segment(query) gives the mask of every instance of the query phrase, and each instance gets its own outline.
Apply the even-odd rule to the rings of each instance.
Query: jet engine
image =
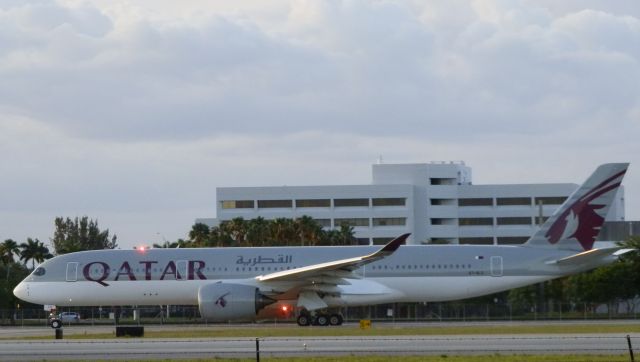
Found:
[[[219,322],[233,320],[250,320],[256,317],[257,313],[266,306],[276,301],[260,293],[258,288],[251,286],[236,284],[218,283],[201,286],[198,292],[198,299],[199,309],[201,317],[209,321]]]

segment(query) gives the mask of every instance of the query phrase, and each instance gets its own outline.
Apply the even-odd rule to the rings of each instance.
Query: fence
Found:
[[[520,320],[580,320],[603,319],[638,319],[640,314],[638,307],[630,311],[622,310],[617,306],[599,305],[589,303],[575,304],[555,304],[516,306],[509,304],[490,303],[482,304],[460,303],[396,303],[372,306],[342,308],[341,311],[346,321],[351,322],[366,319],[384,322],[419,321],[497,321]],[[98,325],[119,324],[207,324],[200,317],[197,306],[143,306],[139,307],[62,307],[58,312],[74,311],[80,314],[82,324]],[[50,313],[41,309],[16,309],[12,310],[0,310],[0,325],[46,325]],[[276,321],[277,322],[294,322],[294,316]]]

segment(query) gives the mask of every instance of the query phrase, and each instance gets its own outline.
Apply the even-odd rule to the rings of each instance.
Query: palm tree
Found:
[[[243,217],[237,217],[227,222],[223,222],[221,225],[224,231],[228,232],[232,239],[236,242],[236,246],[244,246],[246,237],[247,229],[247,223]]]
[[[212,244],[211,246],[220,247],[231,246],[233,240],[228,232],[225,221],[218,226],[215,226],[210,229],[210,233],[209,238]]]
[[[296,238],[295,225],[292,219],[284,218],[277,218],[269,224],[271,238],[272,240],[273,246],[279,246],[292,245],[294,242],[299,240],[299,238]]]
[[[306,241],[308,246],[309,245],[313,246],[317,244],[320,238],[321,234],[322,227],[318,223],[318,222],[311,217],[304,214],[302,217],[295,220],[300,241],[302,246],[304,246]]]
[[[48,259],[53,258],[53,256],[47,246],[44,245],[44,243],[37,241],[39,242],[38,249],[34,257],[35,262],[40,263],[41,263]]]
[[[38,252],[39,245],[40,243],[38,239],[28,238],[26,243],[21,243],[19,246],[20,250],[19,255],[21,260],[26,264],[31,260],[32,262],[32,270],[35,266],[35,256]]]
[[[190,230],[189,235],[189,240],[193,243],[193,247],[200,247],[207,246],[209,237],[210,229],[206,224],[201,223],[197,223],[192,226],[191,232]]]
[[[21,259],[26,265],[30,259],[32,263],[32,269],[36,268],[35,267],[35,263],[41,263],[45,260],[51,258],[52,256],[47,247],[41,242],[37,239],[28,238],[26,243],[22,243],[18,246],[21,249],[19,254]]]
[[[246,240],[249,246],[266,246],[268,242],[269,236],[269,222],[262,217],[258,217],[248,221]]]
[[[8,282],[9,278],[11,265],[14,263],[14,255],[18,255],[20,251],[18,245],[14,240],[10,239],[6,239],[0,246],[0,259],[6,267],[6,279]]]
[[[179,246],[177,242],[173,242],[165,241],[162,245],[154,243],[153,246],[153,248],[176,248]]]
[[[338,232],[339,241],[339,245],[350,245],[354,244],[355,240],[355,236],[354,229],[353,227],[345,223],[344,223],[340,225],[340,228]]]

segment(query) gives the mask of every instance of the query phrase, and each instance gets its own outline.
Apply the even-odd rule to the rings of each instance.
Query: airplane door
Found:
[[[67,263],[66,274],[66,281],[69,282],[73,282],[77,281],[77,276],[78,262],[69,262]]]
[[[495,277],[499,277],[503,275],[503,261],[501,256],[491,256],[490,262],[491,272],[491,276]]]
[[[176,276],[177,280],[186,280],[188,279],[187,262],[186,260],[180,260],[176,262],[177,273]]]

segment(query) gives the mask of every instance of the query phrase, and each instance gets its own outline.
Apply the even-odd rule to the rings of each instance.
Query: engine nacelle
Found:
[[[209,321],[219,322],[233,320],[250,320],[255,318],[259,310],[276,301],[265,296],[260,293],[258,288],[251,286],[237,284],[217,283],[200,287],[198,294],[198,299],[199,309],[201,317]]]

